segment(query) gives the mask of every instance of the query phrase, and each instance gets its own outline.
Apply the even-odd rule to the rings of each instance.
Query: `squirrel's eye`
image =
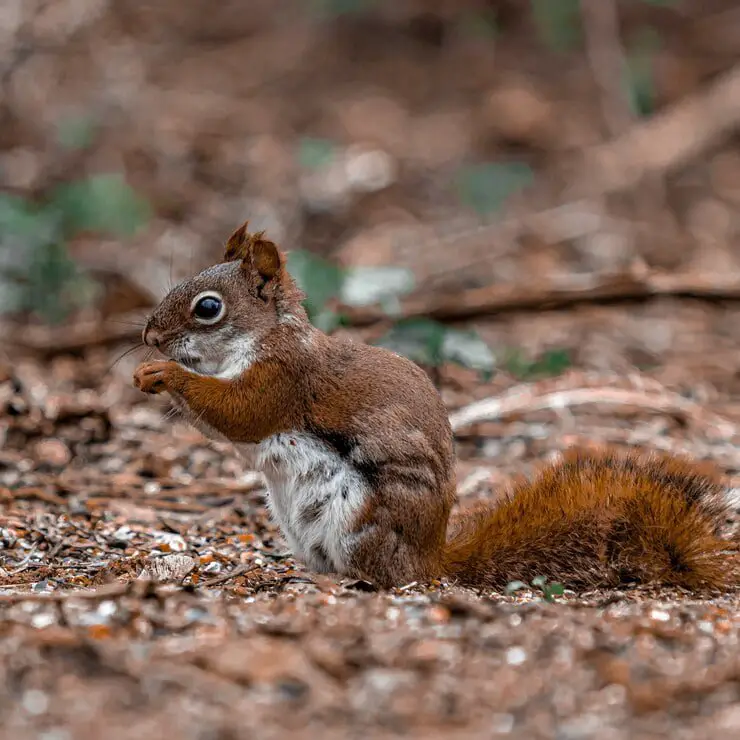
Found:
[[[218,295],[209,294],[198,298],[193,302],[192,315],[201,323],[210,324],[215,323],[223,317],[224,309],[224,304],[222,299]]]

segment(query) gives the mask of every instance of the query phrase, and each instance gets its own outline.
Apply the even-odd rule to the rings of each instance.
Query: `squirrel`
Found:
[[[500,503],[481,504],[452,514],[457,499],[453,434],[441,396],[426,373],[412,361],[383,348],[323,333],[308,320],[301,291],[287,270],[287,256],[262,232],[250,234],[247,221],[229,237],[222,262],[175,286],[148,317],[142,336],[145,345],[156,348],[168,359],[141,363],[134,372],[134,386],[148,394],[168,393],[182,415],[206,436],[231,442],[253,468],[264,473],[269,508],[294,556],[313,571],[366,580],[383,589],[442,577],[463,585],[495,589],[540,575],[571,588],[617,587],[629,583],[655,583],[695,590],[727,590],[737,585],[736,544],[721,534],[731,509],[728,494],[719,474],[703,465],[663,454],[569,449],[562,460],[545,466],[533,480],[519,480]]]

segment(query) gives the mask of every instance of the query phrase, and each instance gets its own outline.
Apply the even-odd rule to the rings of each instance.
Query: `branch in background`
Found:
[[[585,34],[586,53],[594,79],[600,90],[602,108],[605,122],[612,137],[620,136],[635,120],[626,97],[623,82],[626,63],[620,39],[619,18],[616,3],[612,0],[581,0],[580,4],[582,21]]]
[[[456,320],[516,310],[544,310],[566,307],[583,303],[628,300],[641,300],[657,296],[686,297],[714,300],[740,300],[740,279],[726,275],[649,273],[643,276],[630,272],[611,275],[580,276],[572,275],[541,285],[523,284],[486,286],[452,293],[430,293],[401,301],[400,316],[405,319],[426,316],[440,320]],[[352,324],[359,326],[380,322],[389,318],[379,307],[347,308],[342,310]]]
[[[740,127],[740,63],[714,80],[710,85],[670,106],[649,118],[636,121],[622,134],[585,152],[583,162],[570,179],[573,184],[564,201],[545,210],[474,227],[445,239],[446,248],[462,252],[471,244],[487,244],[510,241],[530,230],[541,233],[544,239],[548,236],[540,227],[543,218],[563,210],[578,210],[595,203],[603,196],[633,188],[649,176],[659,176],[683,166]],[[591,207],[595,214],[601,209]]]
[[[625,83],[625,76],[629,68],[621,41],[619,10],[616,0],[601,0],[597,3],[590,0],[580,0],[581,17],[585,35],[586,54],[594,80],[600,91],[602,113],[611,138],[615,140],[636,124],[637,118],[630,104]],[[640,192],[630,193],[637,214],[647,223],[652,213],[661,212],[676,225],[672,212],[666,205],[666,185],[661,177],[647,177]]]
[[[583,304],[629,300],[643,300],[653,297],[684,297],[697,299],[735,301],[740,300],[740,279],[722,274],[682,274],[625,272],[620,274],[587,276],[570,275],[543,285],[524,284],[494,285],[451,293],[431,292],[401,301],[399,313],[391,317],[379,306],[356,307],[344,306],[338,309],[351,326],[360,327],[401,319],[427,317],[442,321],[466,319],[505,312],[531,310],[543,311]],[[82,322],[63,327],[25,326],[5,329],[6,344],[47,356],[78,352],[94,346],[110,346],[128,340],[140,340],[141,330],[116,320]]]
[[[0,322],[0,331],[4,336],[5,343],[45,355],[50,355],[67,352],[73,353],[97,346],[111,346],[122,342],[140,340],[144,321],[140,312],[119,315],[114,319],[91,319],[60,326],[32,325],[15,325],[11,322]]]
[[[620,136],[587,152],[583,174],[576,181],[585,194],[611,193],[634,187],[647,175],[666,173],[684,165],[740,126],[740,65],[736,65],[702,90],[685,98],[648,119],[636,123]]]
[[[554,243],[576,235],[563,233],[561,212],[586,213],[579,220],[599,229],[600,209],[586,207],[601,196],[633,187],[647,177],[660,175],[682,166],[740,126],[740,65],[737,65],[699,92],[682,100],[650,118],[633,124],[621,135],[587,152],[581,174],[573,178],[572,201],[549,209],[475,228],[445,240],[447,249],[463,252],[473,243],[482,245],[510,241],[527,232],[537,233],[543,240]],[[723,275],[659,274],[636,275],[628,273],[609,276],[571,277],[542,285],[494,285],[462,291],[454,294],[432,291],[402,301],[401,314],[404,318],[426,316],[441,320],[467,318],[510,310],[559,308],[586,302],[644,299],[655,296],[682,296],[694,298],[740,300],[740,281]],[[345,313],[354,325],[368,325],[387,318],[379,308],[346,309]],[[574,218],[565,219],[571,225]]]
[[[587,199],[633,187],[647,175],[656,175],[679,167],[737,128],[740,123],[740,64],[718,78],[705,89],[669,107],[647,120],[634,124],[625,133],[587,153],[582,176],[575,178],[575,190],[582,190]],[[426,316],[438,319],[459,319],[509,310],[561,307],[579,303],[628,299],[643,299],[654,296],[684,296],[697,298],[740,300],[740,280],[721,275],[649,274],[642,276],[626,273],[613,276],[571,277],[544,285],[489,286],[446,295],[435,293],[403,300],[400,314],[403,318]],[[127,339],[138,338],[139,332],[110,322],[77,325],[51,330],[40,327],[24,327],[16,333],[6,329],[6,343],[48,354],[79,351],[89,346],[110,344]],[[512,231],[537,230],[543,214],[538,213],[510,222],[472,230],[466,238],[495,240],[497,230],[511,237]],[[358,308],[346,307],[343,312],[354,325],[366,325],[387,320],[388,316],[378,307]],[[449,248],[461,249],[467,235],[458,235]]]
[[[659,390],[604,387],[575,388],[543,392],[542,386],[534,384],[516,387],[496,398],[485,399],[466,406],[450,415],[450,422],[455,432],[470,425],[486,421],[493,421],[523,413],[546,410],[558,411],[588,404],[629,406],[677,417],[699,424],[725,439],[732,438],[737,432],[737,428],[731,421],[708,412],[699,404],[666,389]]]

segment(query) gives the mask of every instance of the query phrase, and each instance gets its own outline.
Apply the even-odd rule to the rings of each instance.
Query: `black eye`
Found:
[[[194,305],[192,312],[196,319],[206,323],[211,323],[217,321],[221,316],[223,312],[223,302],[219,297],[212,295],[207,295],[197,300]]]

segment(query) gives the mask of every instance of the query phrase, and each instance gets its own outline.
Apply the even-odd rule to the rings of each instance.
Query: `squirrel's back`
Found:
[[[546,467],[530,482],[520,480],[502,502],[494,505],[481,505],[453,518],[448,537],[446,572],[466,584],[500,587],[513,580],[529,582],[537,575],[573,587],[600,587],[653,582],[696,590],[728,588],[736,584],[738,576],[736,543],[721,536],[730,511],[726,489],[714,471],[691,461],[655,454],[576,451],[567,452],[564,460]]]

